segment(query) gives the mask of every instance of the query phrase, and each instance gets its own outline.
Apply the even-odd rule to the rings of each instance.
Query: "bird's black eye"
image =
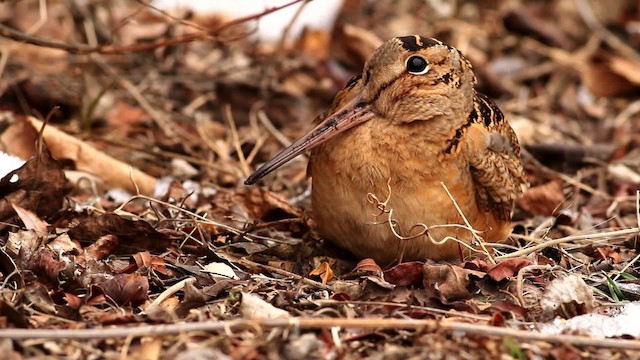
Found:
[[[428,64],[427,60],[420,56],[412,56],[407,59],[406,66],[407,71],[412,74],[417,75],[422,75],[428,72],[429,68],[429,64]]]

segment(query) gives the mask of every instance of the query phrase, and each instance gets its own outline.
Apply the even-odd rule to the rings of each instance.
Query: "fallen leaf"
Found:
[[[44,221],[39,218],[35,213],[29,210],[23,208],[15,204],[11,204],[16,213],[21,220],[25,226],[26,230],[34,230],[40,236],[44,236],[48,234],[48,224]]]
[[[67,265],[65,262],[58,259],[58,255],[48,248],[44,247],[40,247],[34,250],[26,247],[22,247],[18,256],[20,260],[19,264],[22,270],[29,270],[45,279],[57,284],[60,272],[65,269]]]
[[[517,274],[520,269],[533,264],[531,260],[524,258],[516,258],[512,259],[508,259],[500,262],[495,265],[496,266],[491,266],[487,273],[491,279],[497,282],[501,281],[504,279],[512,277]]]
[[[390,283],[399,286],[421,285],[423,282],[423,271],[424,262],[414,261],[412,262],[407,262],[399,264],[384,272],[384,279]]]
[[[170,246],[172,239],[168,236],[155,230],[150,224],[142,220],[138,221],[129,220],[112,213],[107,213],[97,217],[89,217],[68,231],[68,234],[72,239],[85,242],[94,242],[99,238],[106,235],[114,235],[118,237],[119,241],[119,250],[130,253],[134,253],[143,250],[148,250],[154,252],[161,252],[166,250]]]
[[[85,259],[90,260],[97,260],[104,259],[113,253],[113,252],[119,245],[119,238],[115,235],[111,234],[107,234],[100,237],[93,243],[87,246],[84,251]]]
[[[445,303],[457,300],[469,298],[472,294],[469,290],[471,283],[470,275],[474,275],[481,279],[485,274],[480,272],[463,268],[459,266],[448,264],[435,264],[425,263],[423,266],[423,282],[425,290],[430,297],[438,298]]]
[[[239,278],[234,271],[228,264],[221,262],[214,262],[207,264],[203,267],[202,272],[208,273],[215,277],[219,277],[236,280]]]
[[[137,274],[117,274],[112,278],[103,282],[98,285],[105,295],[112,300],[118,305],[130,305],[135,306],[144,303],[148,297],[149,285],[148,278]]]
[[[0,181],[0,220],[5,220],[15,215],[14,205],[23,209],[34,212],[38,216],[49,216],[58,212],[62,206],[63,197],[66,191],[66,179],[60,163],[52,157],[44,144],[40,153],[33,156],[22,166],[3,177]]]
[[[555,316],[560,316],[566,319],[576,316],[591,313],[594,308],[594,301],[593,290],[588,286],[580,276],[571,274],[570,275],[558,277],[549,283],[541,297],[540,304],[543,310],[543,314],[548,318],[552,318]]]
[[[356,272],[362,272],[371,274],[382,277],[383,275],[383,271],[379,265],[372,259],[371,258],[367,258],[360,261],[359,261],[354,270]]]
[[[563,182],[554,180],[541,185],[534,186],[528,189],[518,201],[521,208],[534,215],[551,216],[555,214],[559,208],[560,205],[565,201],[565,197],[562,191],[562,186]]]
[[[595,254],[597,259],[604,260],[611,259],[611,261],[615,264],[619,264],[622,260],[622,259],[618,251],[617,251],[611,247],[607,246],[603,246],[605,247],[599,247],[595,249]]]
[[[311,276],[319,276],[321,279],[323,284],[326,285],[333,277],[334,273],[329,263],[325,261],[321,263],[314,269],[308,274]]]
[[[74,161],[77,170],[84,171],[96,175],[112,187],[122,188],[132,193],[139,193],[153,196],[157,179],[124,162],[116,159],[110,156],[88,144],[64,132],[49,124],[45,129],[43,133],[44,140],[50,148],[53,155],[60,159],[68,159]],[[35,129],[40,129],[43,123],[35,118],[29,116],[28,120]]]
[[[286,311],[278,308],[265,301],[256,295],[249,293],[241,293],[241,301],[239,309],[241,316],[246,319],[274,319],[289,318],[292,316]]]
[[[525,320],[527,313],[527,309],[521,306],[509,301],[505,300],[498,300],[500,301],[493,302],[490,307],[482,311],[481,313],[486,314],[499,314],[504,317],[508,319],[512,319]]]

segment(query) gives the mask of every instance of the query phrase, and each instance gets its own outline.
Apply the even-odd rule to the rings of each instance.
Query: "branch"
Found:
[[[75,54],[86,54],[90,53],[111,54],[116,54],[147,51],[162,47],[191,42],[213,36],[217,36],[223,31],[229,28],[264,16],[301,2],[311,0],[294,0],[286,4],[265,9],[263,12],[243,17],[230,21],[215,28],[201,32],[191,33],[147,43],[134,44],[125,46],[109,45],[90,46],[85,44],[68,43],[44,38],[26,33],[16,29],[0,24],[0,37],[4,37],[16,41],[38,46],[63,50]]]

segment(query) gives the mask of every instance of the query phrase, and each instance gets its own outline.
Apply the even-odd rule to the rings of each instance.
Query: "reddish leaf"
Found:
[[[559,206],[564,202],[565,197],[562,191],[563,182],[554,180],[541,185],[535,186],[528,189],[522,197],[518,200],[518,204],[525,210],[534,215],[550,216],[555,214],[559,210]]]
[[[117,236],[111,234],[107,234],[97,239],[96,241],[85,248],[85,258],[88,260],[97,260],[104,259],[113,253],[113,251],[117,248],[119,244],[119,240]]]
[[[165,262],[162,258],[156,256],[152,256],[148,251],[143,251],[133,255],[133,258],[138,268],[146,267],[147,268],[156,271],[165,275],[168,273]]]
[[[54,283],[58,283],[58,277],[61,271],[66,268],[66,263],[57,259],[57,255],[53,251],[48,248],[40,248],[32,253],[24,247],[20,251],[19,255],[21,268],[26,270],[30,270],[48,280]]]
[[[507,278],[512,277],[522,268],[533,264],[531,260],[524,258],[515,258],[513,259],[508,259],[501,262],[490,268],[486,273],[495,281],[500,281]]]
[[[347,293],[341,292],[339,293],[337,293],[332,296],[331,297],[332,300],[339,301],[350,301],[351,299],[351,298]]]
[[[103,282],[99,285],[105,295],[119,305],[131,305],[133,306],[141,304],[148,299],[149,283],[147,277],[136,274],[119,274],[110,279]]]
[[[390,283],[399,286],[420,285],[423,281],[423,269],[424,263],[422,262],[414,261],[399,264],[384,272],[384,279]]]
[[[354,270],[354,271],[367,273],[382,277],[383,275],[383,271],[379,265],[372,259],[368,258],[361,260],[356,266]]]
[[[528,311],[524,308],[520,306],[509,301],[504,300],[500,300],[495,302],[488,308],[482,311],[482,313],[487,314],[493,314],[491,315],[499,314],[505,318],[512,319],[524,320],[526,316]]]

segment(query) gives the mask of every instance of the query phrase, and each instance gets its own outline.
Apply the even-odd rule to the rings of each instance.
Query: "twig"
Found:
[[[608,45],[615,49],[624,56],[632,60],[636,61],[640,60],[640,54],[632,47],[627,44],[620,38],[614,34],[599,22],[595,15],[591,6],[587,0],[575,0],[577,6],[578,12],[581,16],[583,20],[591,30],[598,34]]]
[[[570,344],[576,346],[585,346],[616,349],[640,350],[640,340],[614,339],[606,338],[602,339],[578,335],[556,334],[545,334],[538,332],[453,321],[379,318],[371,319],[359,318],[355,319],[345,318],[293,318],[289,319],[237,320],[220,321],[216,320],[201,322],[154,325],[147,325],[135,327],[119,327],[84,329],[0,329],[0,338],[16,340],[33,339],[67,340],[74,339],[97,339],[133,337],[148,337],[181,334],[187,332],[198,332],[202,331],[213,332],[252,330],[256,329],[267,330],[277,328],[292,328],[316,330],[336,327],[347,328],[374,329],[413,329],[423,331],[459,332],[487,336],[508,337],[528,341],[542,341],[555,344]]]
[[[374,193],[367,193],[367,201],[375,206],[380,212],[373,215],[376,219],[384,214],[388,215],[386,221],[379,221],[369,222],[373,225],[389,224],[390,230],[396,238],[404,241],[414,239],[422,236],[426,236],[430,242],[436,245],[442,245],[449,241],[455,241],[461,246],[465,247],[472,252],[482,252],[466,242],[451,236],[446,236],[440,240],[436,240],[429,232],[430,229],[453,227],[463,229],[472,233],[478,232],[471,227],[459,224],[453,224],[427,225],[423,223],[414,224],[409,230],[411,234],[415,228],[422,228],[422,230],[416,234],[404,236],[397,231],[398,221],[393,218],[394,208],[388,208],[388,202],[390,201],[392,193],[391,194],[390,178],[387,183],[388,193],[386,199],[382,202]],[[400,263],[403,254],[401,252]]]
[[[70,53],[79,54],[97,53],[102,54],[115,54],[150,51],[157,48],[169,46],[201,40],[218,35],[223,31],[227,29],[258,18],[306,0],[294,0],[283,5],[269,8],[259,13],[236,19],[223,24],[216,28],[201,32],[191,33],[169,38],[146,43],[139,43],[125,46],[107,45],[92,46],[84,44],[70,43],[48,39],[28,34],[0,23],[0,36],[16,41],[38,46],[63,50]]]
[[[292,278],[296,280],[301,281],[309,285],[329,291],[333,291],[332,287],[329,286],[305,277],[291,272],[274,267],[267,265],[260,264],[247,259],[238,259],[237,263],[244,266],[249,267],[254,267],[263,268],[271,272],[273,272],[279,275]]]
[[[473,229],[468,220],[457,203],[457,202],[450,192],[445,184],[441,181],[440,183],[453,203],[457,211],[462,218],[464,222],[467,227]],[[484,239],[479,236],[476,231],[472,231],[471,233],[484,252],[485,252],[490,262],[495,265],[496,261],[490,252],[486,248]]]
[[[237,128],[231,111],[231,107],[229,104],[225,104],[224,109],[224,117],[229,127],[231,134],[232,142],[236,152],[239,161],[240,167],[244,177],[250,176],[251,172],[248,164],[243,152],[238,134]]]
[[[171,286],[162,292],[149,306],[157,306],[161,304],[165,300],[170,297],[177,292],[184,288],[187,283],[192,283],[197,280],[193,277],[189,277]]]
[[[593,233],[567,236],[557,239],[547,241],[534,246],[523,249],[509,254],[502,255],[495,257],[499,260],[518,257],[527,255],[531,253],[554,245],[580,240],[607,239],[605,238],[619,237],[627,235],[638,234],[640,233],[640,228],[631,228],[627,229],[591,234]]]
[[[535,270],[553,270],[554,266],[548,265],[537,265],[533,265],[525,266],[518,271],[517,276],[516,290],[517,292],[516,296],[520,304],[519,305],[527,309],[524,298],[523,291],[524,273],[529,272]]]
[[[285,147],[291,145],[291,141],[281,132],[276,128],[264,112],[262,109],[257,112],[257,116],[261,124],[266,128],[269,133],[271,133],[278,142]]]
[[[122,77],[98,55],[96,54],[91,58],[104,72],[115,79],[119,83],[121,87],[128,91],[131,95],[145,111],[154,121],[166,136],[170,138],[174,136],[174,132],[165,116],[157,111],[146,99],[133,83]]]

